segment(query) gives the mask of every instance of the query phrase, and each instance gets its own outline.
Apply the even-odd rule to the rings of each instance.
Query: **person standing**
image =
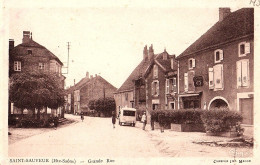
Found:
[[[84,117],[83,112],[81,112],[81,119],[83,123]]]
[[[58,116],[55,116],[54,119],[54,126],[56,130],[58,126]]]
[[[115,128],[116,118],[116,114],[113,110],[112,113],[112,120],[113,128]]]
[[[143,123],[143,130],[145,130],[146,122],[147,124],[147,119],[146,112],[144,112],[142,116],[141,120]]]
[[[164,131],[165,121],[165,117],[164,113],[159,113],[158,118],[159,123],[161,132],[162,134]]]

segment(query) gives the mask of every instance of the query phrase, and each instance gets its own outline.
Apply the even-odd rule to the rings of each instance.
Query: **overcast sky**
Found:
[[[81,7],[44,7],[24,8],[9,8],[9,38],[15,40],[15,45],[22,43],[22,35],[23,31],[31,31],[33,35],[33,40],[44,46],[56,55],[63,62],[65,67],[67,64],[67,42],[71,43],[69,66],[69,74],[66,74],[66,86],[73,85],[74,78],[77,82],[85,76],[88,70],[92,75],[99,74],[117,88],[119,88],[133,70],[143,58],[143,46],[153,44],[155,53],[159,53],[166,49],[169,54],[174,54],[178,55],[197,39],[218,21],[218,7],[198,7],[194,8],[190,7],[166,6],[162,7],[153,6],[151,7],[131,6],[123,5],[125,6]],[[231,7],[231,12],[236,10],[240,7]]]

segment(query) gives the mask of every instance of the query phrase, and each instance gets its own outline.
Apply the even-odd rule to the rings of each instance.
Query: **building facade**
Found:
[[[93,78],[92,74],[89,78],[89,73],[87,72],[85,77],[78,82],[78,83],[66,90],[67,92],[68,102],[70,102],[70,103],[66,110],[68,113],[79,114],[85,111],[90,110],[89,106],[89,101],[94,100],[96,100],[100,98],[104,98],[108,97],[113,98],[114,96],[114,92],[116,92],[117,88],[115,87],[100,76],[96,75]]]
[[[33,34],[28,31],[24,31],[23,36],[22,43],[16,46],[14,46],[14,40],[10,39],[9,42],[9,77],[16,73],[42,72],[53,74],[53,73],[58,75],[58,77],[57,81],[61,88],[64,88],[65,76],[62,75],[61,70],[63,64],[59,59],[58,57],[53,54],[53,53],[43,46],[39,44],[32,39],[32,35]],[[9,114],[20,114],[21,110],[15,107],[10,102],[9,107]],[[51,109],[47,109],[48,113],[58,113],[61,115],[63,114],[62,109],[63,108],[58,108],[58,110]],[[28,112],[26,109],[24,113]]]
[[[219,8],[219,21],[214,25],[204,34],[177,57],[179,64],[179,102],[180,109],[200,108],[207,110],[223,107],[228,107],[229,109],[237,111],[241,113],[243,117],[243,124],[246,126],[253,126],[253,116],[254,110],[253,106],[254,94],[254,8],[246,8],[240,9],[231,13],[229,8]]]

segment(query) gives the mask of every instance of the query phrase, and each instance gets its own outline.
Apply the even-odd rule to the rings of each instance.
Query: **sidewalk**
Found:
[[[54,130],[54,128],[19,128],[9,127],[7,131],[11,133],[11,135],[8,135],[8,143],[9,145],[16,142],[29,137],[43,133]],[[58,129],[77,122],[76,120],[70,118],[68,119],[60,119],[59,122]]]
[[[203,142],[212,141],[227,141],[235,138],[222,137],[216,136],[207,136],[206,133],[198,132],[177,132],[166,129],[162,134],[159,129],[151,130],[151,125],[147,124],[145,130],[150,138],[154,143],[157,148],[158,148],[160,152],[166,153],[169,157],[189,157],[187,156],[194,157],[234,157],[234,156],[243,158],[248,157],[253,157],[253,147],[223,147],[214,145],[209,145],[195,144],[198,142],[205,141]],[[140,121],[136,123],[136,128],[141,129],[143,125]]]

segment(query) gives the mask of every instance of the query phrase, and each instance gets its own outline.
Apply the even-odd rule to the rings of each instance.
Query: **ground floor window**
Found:
[[[201,103],[200,97],[194,96],[196,97],[192,96],[190,97],[184,97],[182,98],[183,106],[184,109],[190,109],[201,108],[201,104],[200,101]]]
[[[154,110],[158,109],[158,104],[152,104],[152,109]]]

